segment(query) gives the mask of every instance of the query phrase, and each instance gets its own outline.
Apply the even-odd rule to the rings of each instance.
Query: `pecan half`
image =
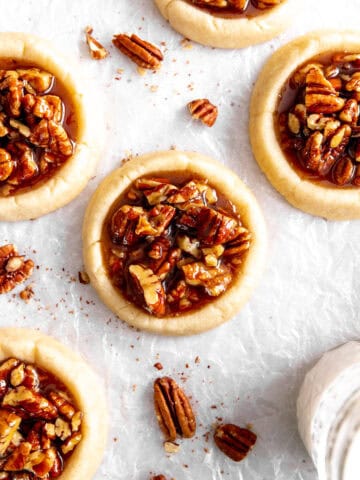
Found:
[[[23,283],[26,279],[30,277],[33,271],[34,265],[33,260],[24,260],[24,257],[19,255],[15,246],[11,244],[0,246],[0,294],[7,293],[14,289],[19,284]]]
[[[190,113],[194,119],[200,120],[209,127],[213,126],[217,119],[218,113],[218,108],[214,105],[207,99],[198,99],[192,101],[187,105]]]
[[[86,39],[87,45],[88,45],[91,57],[96,60],[100,60],[106,58],[109,54],[109,53],[104,47],[101,43],[92,36],[93,30],[94,29],[88,26],[85,30]]]
[[[196,420],[189,401],[187,397],[183,391],[171,377],[163,377],[157,379],[154,383],[154,403],[156,416],[160,427],[167,441],[174,441],[178,435],[182,436],[186,438],[190,438],[195,434],[196,428]]]
[[[222,452],[236,462],[243,460],[254,446],[258,437],[250,430],[231,424],[226,424],[218,427],[215,432],[214,437],[215,443]]]
[[[142,68],[155,70],[159,68],[163,59],[163,55],[159,48],[149,42],[143,40],[133,33],[131,36],[124,34],[118,34],[113,36],[112,43],[125,55]]]

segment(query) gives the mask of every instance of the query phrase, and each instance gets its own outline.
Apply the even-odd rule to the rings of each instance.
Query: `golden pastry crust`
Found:
[[[227,18],[211,15],[208,12],[193,5],[184,0],[154,0],[161,13],[169,22],[174,29],[186,37],[204,45],[221,48],[241,48],[264,42],[278,35],[288,27],[291,20],[294,16],[294,9],[297,3],[292,0],[286,0],[278,6],[265,10],[254,17]]]
[[[105,398],[100,387],[100,381],[81,357],[54,339],[37,331],[19,328],[0,328],[0,362],[10,357],[14,357],[27,362],[33,363],[58,377],[73,396],[78,407],[84,414],[81,430],[82,434],[82,439],[67,462],[64,472],[59,476],[59,480],[88,480],[92,478],[102,459],[107,437],[107,408]]]
[[[277,110],[279,96],[287,80],[298,67],[318,54],[334,51],[360,52],[360,36],[358,32],[345,31],[341,32],[329,31],[321,31],[311,33],[296,39],[278,50],[269,60],[264,67],[255,85],[252,95],[250,109],[250,138],[254,155],[261,168],[275,188],[294,206],[310,214],[324,217],[331,220],[346,220],[360,218],[360,188],[340,188],[334,185],[317,184],[299,176],[289,163],[277,140],[274,125],[274,115]]]
[[[10,59],[45,69],[61,80],[70,96],[75,109],[77,121],[77,135],[75,152],[57,172],[46,181],[38,184],[28,190],[12,196],[0,197],[0,220],[13,221],[36,218],[62,207],[72,200],[82,191],[93,174],[100,155],[101,139],[100,126],[102,122],[95,123],[94,108],[90,108],[89,95],[87,89],[88,82],[81,79],[74,65],[54,49],[48,41],[27,33],[8,32],[10,33],[0,33],[0,64],[2,58]]]
[[[238,312],[247,300],[259,279],[264,266],[266,247],[266,228],[261,211],[253,195],[237,176],[223,165],[208,157],[192,152],[165,151],[147,154],[132,160],[109,175],[101,184],[92,198],[86,212],[83,229],[83,242],[84,262],[92,284],[105,304],[121,318],[137,328],[168,335],[188,335],[201,332],[213,328],[230,319]],[[239,271],[228,290],[215,300],[198,310],[176,317],[155,317],[138,308],[124,298],[111,282],[103,261],[102,246],[102,231],[104,222],[110,209],[121,193],[138,177],[153,173],[170,172],[168,170],[192,172],[209,180],[212,186],[225,194],[234,204],[240,215],[242,223],[252,234],[252,245]]]

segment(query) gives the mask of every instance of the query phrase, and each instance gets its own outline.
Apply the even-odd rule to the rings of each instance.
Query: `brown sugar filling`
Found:
[[[66,467],[66,462],[82,438],[81,430],[82,414],[76,407],[73,398],[62,382],[52,374],[32,364],[27,363],[15,358],[10,358],[0,363],[0,478],[5,480],[32,480],[49,479],[58,477]]]
[[[215,16],[230,18],[234,18],[243,16],[249,18],[257,16],[263,13],[263,12],[276,6],[283,2],[285,0],[188,0],[188,3],[195,5],[199,8],[204,9],[209,13]]]
[[[201,307],[222,294],[228,289],[237,273],[251,245],[251,233],[243,226],[234,206],[222,193],[217,191],[205,180],[190,173],[172,172],[159,178],[152,176],[142,177],[136,180],[111,208],[103,227],[102,243],[104,260],[112,283],[120,290],[124,297],[139,307],[158,317],[167,316],[175,316]]]
[[[14,195],[32,187],[50,178],[72,155],[75,149],[75,144],[77,133],[75,110],[69,95],[61,81],[48,72],[33,65],[19,64],[11,60],[1,59],[0,64],[0,196],[7,196]]]
[[[278,107],[274,120],[279,142],[289,162],[301,177],[320,183],[346,188],[360,187],[360,136],[359,113],[360,91],[360,53],[332,52],[319,55],[298,68],[285,85],[281,94]]]

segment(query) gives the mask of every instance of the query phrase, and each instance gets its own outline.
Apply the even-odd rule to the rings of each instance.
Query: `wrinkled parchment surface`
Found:
[[[304,373],[324,351],[350,339],[359,339],[360,241],[360,222],[333,223],[296,211],[272,188],[260,171],[251,153],[247,133],[249,97],[252,86],[263,63],[276,48],[298,35],[320,27],[357,28],[360,11],[360,0],[346,2],[301,0],[304,8],[288,32],[267,44],[239,51],[221,51],[192,44],[192,48],[184,48],[181,37],[168,26],[150,0],[0,0],[0,30],[19,30],[36,33],[49,39],[79,62],[84,74],[92,80],[105,105],[106,119],[99,117],[99,126],[105,124],[107,142],[96,177],[76,200],[61,210],[35,221],[0,224],[0,243],[12,242],[33,258],[39,267],[33,277],[35,296],[28,305],[18,298],[19,288],[12,294],[0,297],[0,325],[39,328],[80,352],[104,379],[108,397],[111,423],[107,452],[96,479],[149,479],[149,472],[162,473],[177,479],[316,480],[316,473],[297,433],[295,401]],[[91,285],[82,285],[75,279],[82,267],[80,230],[86,204],[102,178],[119,164],[124,156],[171,148],[193,149],[225,162],[253,189],[264,211],[269,231],[268,264],[261,283],[249,303],[236,318],[214,331],[188,338],[166,338],[135,331],[119,320],[101,303]],[[158,361],[164,365],[162,373],[171,375],[191,394],[199,425],[195,439],[181,442],[180,452],[172,456],[165,454],[152,406],[152,383],[159,373],[153,366]],[[238,465],[223,456],[205,435],[219,418],[242,425],[251,424],[259,437],[254,453]],[[133,65],[111,46],[112,33],[136,33],[157,44],[164,42],[165,60],[160,72],[140,76]],[[219,106],[219,119],[212,129],[192,122],[185,108],[187,101],[206,96]],[[110,48],[111,57],[101,62],[90,60],[82,31],[88,25],[93,25],[95,36]]]

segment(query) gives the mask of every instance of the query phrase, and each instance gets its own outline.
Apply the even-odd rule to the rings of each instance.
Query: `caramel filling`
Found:
[[[30,480],[49,479],[58,477],[66,466],[66,461],[81,440],[81,431],[82,413],[76,409],[75,404],[70,394],[62,382],[49,372],[15,358],[11,358],[0,364],[0,477],[9,480]]]
[[[288,160],[301,176],[316,182],[324,182],[341,187],[360,187],[360,136],[359,113],[360,91],[360,53],[341,53],[321,54],[298,68],[284,87],[275,119],[275,124],[280,144]]]
[[[207,11],[216,16],[235,17],[242,16],[251,17],[256,16],[267,10],[277,6],[285,0],[188,0],[188,2],[193,4],[198,7]]]
[[[50,177],[72,156],[75,146],[76,127],[73,107],[65,89],[59,81],[50,73],[38,68],[14,64],[9,67],[10,61],[3,60],[0,64],[4,67],[0,72],[0,196],[7,196],[15,194],[20,190],[31,187]]]
[[[173,316],[199,308],[225,292],[231,284],[250,247],[251,241],[251,234],[242,224],[233,204],[223,195],[210,186],[206,180],[182,173],[172,173],[163,178],[149,177],[137,179],[111,209],[103,227],[103,254],[111,281],[122,293],[132,303],[154,315],[161,317],[167,315]]]

